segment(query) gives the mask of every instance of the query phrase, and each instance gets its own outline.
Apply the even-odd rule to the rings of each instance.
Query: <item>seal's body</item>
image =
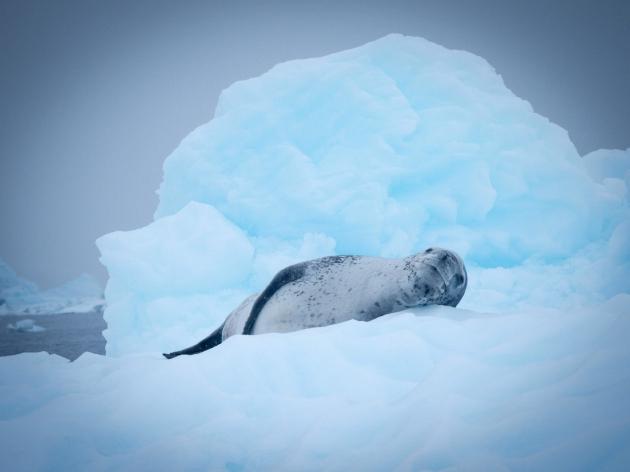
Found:
[[[400,311],[411,307],[435,304],[456,306],[464,295],[467,283],[467,275],[462,259],[452,251],[436,248],[430,248],[423,252],[401,259],[389,259],[359,256],[332,256],[296,264],[280,271],[262,292],[249,297],[227,317],[222,326],[195,346],[165,355],[168,359],[183,354],[193,354],[210,349],[234,334],[260,334],[274,332],[286,332],[338,323],[352,319],[363,321],[369,321],[385,314]]]

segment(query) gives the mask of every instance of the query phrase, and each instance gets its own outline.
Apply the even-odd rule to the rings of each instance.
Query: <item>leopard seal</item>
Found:
[[[380,316],[414,307],[434,304],[456,306],[464,295],[467,284],[467,274],[462,258],[453,251],[432,247],[422,252],[400,259],[390,259],[362,256],[331,256],[299,263],[282,269],[262,292],[249,296],[227,317],[223,324],[207,337],[191,347],[162,355],[169,359],[183,354],[190,355],[202,352],[216,346],[231,336],[238,334],[251,335],[267,333],[281,333],[334,324],[350,320],[370,321]]]

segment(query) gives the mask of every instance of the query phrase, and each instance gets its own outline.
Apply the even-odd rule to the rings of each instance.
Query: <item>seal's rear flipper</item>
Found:
[[[198,343],[188,348],[182,350],[169,353],[163,353],[163,356],[167,359],[171,359],[178,356],[183,354],[187,355],[191,355],[203,352],[214,347],[218,345],[222,342],[222,336],[223,324],[213,332],[207,337]]]

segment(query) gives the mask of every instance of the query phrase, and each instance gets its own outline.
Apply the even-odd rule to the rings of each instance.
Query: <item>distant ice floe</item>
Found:
[[[91,276],[84,274],[61,286],[42,291],[33,283],[19,276],[15,272],[7,263],[0,259],[0,315],[9,314],[35,315],[61,313],[78,313],[89,312],[100,309],[104,306],[104,302],[102,290],[97,281]]]
[[[45,331],[45,328],[35,324],[34,320],[28,319],[22,319],[24,320],[19,320],[15,323],[11,323],[7,325],[8,329],[15,331],[32,333]]]

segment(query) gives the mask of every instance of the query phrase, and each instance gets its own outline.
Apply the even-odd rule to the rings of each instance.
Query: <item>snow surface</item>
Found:
[[[155,221],[144,228],[102,236],[97,242],[110,277],[106,290],[107,357],[86,354],[73,363],[47,354],[26,354],[0,359],[1,470],[628,470],[630,433],[630,270],[629,151],[599,150],[581,159],[565,131],[534,112],[529,104],[511,93],[487,61],[466,52],[449,50],[422,39],[391,35],[355,49],[323,57],[280,64],[262,76],[233,84],[221,95],[214,119],[191,133],[166,161]],[[208,353],[166,361],[158,353],[187,346],[210,333],[250,293],[261,290],[277,270],[293,262],[337,253],[400,257],[434,244],[458,251],[466,260],[469,278],[468,291],[459,308],[431,307],[388,315],[369,323],[353,322],[292,333],[233,337]]]
[[[94,311],[104,305],[102,290],[96,280],[87,274],[83,274],[61,286],[46,290],[39,290],[36,284],[18,276],[15,272],[7,263],[0,259],[0,315],[7,314],[34,314],[81,313]]]
[[[630,464],[630,362],[628,295],[621,295],[593,310],[541,310],[504,315],[487,314],[446,307],[418,309],[387,316],[368,323],[353,321],[328,327],[283,334],[236,336],[206,354],[167,361],[157,354],[104,357],[87,353],[72,363],[60,357],[42,353],[0,358],[0,435],[3,439],[0,468],[17,472],[38,470],[285,471],[497,470],[622,471]]]

